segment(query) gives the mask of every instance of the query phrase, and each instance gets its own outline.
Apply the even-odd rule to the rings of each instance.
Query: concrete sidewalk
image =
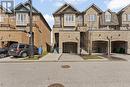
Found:
[[[62,54],[52,53],[48,53],[47,55],[39,59],[39,61],[58,61]]]
[[[7,58],[2,58],[1,57],[0,62],[13,62],[20,61],[24,61],[24,58],[17,58],[9,57],[5,57]]]

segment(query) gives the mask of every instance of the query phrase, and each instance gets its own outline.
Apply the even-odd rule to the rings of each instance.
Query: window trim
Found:
[[[27,25],[28,20],[27,15],[27,13],[16,13],[16,25]]]
[[[122,20],[123,22],[127,22],[127,14],[123,14],[122,16]],[[126,16],[125,20],[124,21],[124,16]]]
[[[110,14],[106,14],[107,12],[105,14],[105,22],[111,22],[112,20],[112,15],[109,11],[108,13]],[[106,19],[109,18],[109,21]]]
[[[88,15],[88,21],[91,22],[96,22],[97,20],[97,15],[95,14],[92,14]],[[92,20],[91,21],[91,19],[92,19]]]
[[[64,17],[65,22],[69,22],[67,23],[71,22],[75,22],[75,19],[74,14],[65,14]]]

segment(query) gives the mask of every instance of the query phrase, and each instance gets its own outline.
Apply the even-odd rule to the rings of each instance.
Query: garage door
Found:
[[[71,42],[65,42],[67,43],[63,43],[63,53],[77,53],[77,43]]]

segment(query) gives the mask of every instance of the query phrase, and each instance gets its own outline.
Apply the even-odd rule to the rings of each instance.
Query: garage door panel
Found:
[[[65,43],[63,43],[63,53],[77,53],[77,43],[67,42]]]

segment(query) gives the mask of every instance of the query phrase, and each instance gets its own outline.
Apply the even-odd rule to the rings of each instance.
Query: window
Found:
[[[65,17],[65,21],[68,22],[73,22],[74,20],[74,15],[72,15],[66,14]]]
[[[78,16],[78,21],[83,21],[83,17],[82,16]]]
[[[64,26],[75,26],[75,14],[64,14]]]
[[[122,17],[122,21],[127,21],[127,14],[123,14]]]
[[[20,50],[21,49],[25,47],[25,45],[19,45]]]
[[[27,23],[27,14],[25,13],[17,13],[16,16],[16,24],[19,25],[26,25]]]
[[[106,22],[110,22],[111,20],[111,13],[107,12],[105,14],[105,20]]]
[[[128,14],[128,21],[130,21],[130,14]]]
[[[77,20],[78,22],[78,26],[82,26],[83,24],[83,17],[82,16],[78,16]]]
[[[96,15],[89,15],[89,21],[96,21]]]
[[[2,15],[0,15],[0,22],[3,22],[4,20]]]

